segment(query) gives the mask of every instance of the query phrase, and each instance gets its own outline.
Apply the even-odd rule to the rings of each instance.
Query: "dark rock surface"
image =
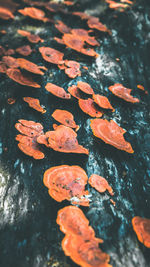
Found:
[[[7,31],[6,35],[1,36],[0,45],[8,45],[8,48],[16,48],[29,42],[17,34],[17,29],[32,30],[45,40],[44,45],[52,47],[64,52],[67,59],[74,59],[87,66],[89,71],[82,69],[82,77],[71,80],[58,68],[43,61],[39,52],[33,53],[27,58],[33,62],[48,67],[48,70],[42,78],[35,78],[41,85],[40,90],[20,85],[7,78],[4,74],[0,74],[0,267],[62,267],[70,267],[77,266],[69,258],[65,256],[61,248],[61,242],[63,235],[56,224],[57,211],[70,203],[66,202],[59,204],[50,198],[42,181],[45,170],[53,166],[62,164],[79,165],[84,168],[89,176],[93,173],[98,173],[107,179],[115,192],[113,199],[116,203],[116,207],[112,206],[108,193],[100,194],[90,187],[88,188],[91,194],[91,201],[90,208],[82,208],[97,236],[105,240],[102,249],[110,255],[112,267],[150,267],[150,254],[148,249],[139,243],[132,229],[131,220],[135,215],[150,218],[150,90],[148,96],[135,87],[141,83],[148,91],[150,87],[150,66],[149,62],[150,40],[150,1],[136,1],[135,5],[123,13],[108,9],[102,1],[86,0],[72,10],[87,10],[90,14],[98,16],[103,23],[112,31],[112,35],[96,32],[97,38],[101,45],[96,50],[100,55],[96,61],[65,48],[52,40],[54,36],[61,36],[52,24],[39,22],[25,18],[16,11],[14,21],[0,21],[0,28]],[[74,114],[76,122],[81,126],[78,135],[78,142],[90,150],[89,156],[69,155],[45,149],[46,159],[37,161],[23,154],[18,148],[15,139],[17,132],[14,126],[18,119],[34,120],[43,124],[45,131],[52,128],[53,119],[51,115],[56,108],[67,109]],[[119,125],[127,130],[125,137],[132,145],[135,153],[131,155],[114,148],[93,137],[90,127],[90,118],[81,112],[75,100],[66,101],[57,99],[46,91],[44,87],[47,82],[56,83],[66,89],[78,80],[87,81],[97,93],[101,93],[109,97],[112,104],[116,109],[114,113],[108,113],[106,117],[115,120]],[[130,104],[114,96],[108,90],[108,86],[117,83],[122,83],[129,88],[133,88],[133,94],[140,99],[140,103],[136,105]],[[86,23],[75,17],[58,13],[54,15],[54,19],[61,19],[69,26],[73,28],[87,28]],[[41,103],[46,107],[47,112],[42,115],[32,109],[21,99],[25,96],[29,96],[39,98]],[[17,100],[13,105],[8,105],[7,100],[11,96]],[[37,50],[42,44],[33,44],[31,46]],[[20,4],[21,9],[24,4]],[[116,61],[117,57],[121,61]]]

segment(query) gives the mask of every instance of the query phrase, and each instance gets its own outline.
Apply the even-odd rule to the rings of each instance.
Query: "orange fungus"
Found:
[[[8,77],[18,83],[24,85],[33,87],[38,88],[40,88],[40,85],[33,81],[32,77],[26,74],[21,73],[21,71],[19,69],[9,68],[6,73],[7,73]]]
[[[80,81],[77,83],[77,87],[82,91],[87,94],[91,94],[90,95],[94,94],[94,92],[90,85],[89,84],[85,82]]]
[[[63,125],[61,125],[57,127],[55,131],[49,131],[48,134],[48,144],[53,150],[66,153],[72,153],[87,154],[88,156],[89,152],[86,148],[82,147],[84,146],[79,145],[77,140],[77,136],[76,132],[72,129]]]
[[[19,141],[18,148],[27,155],[31,156],[35,159],[42,159],[44,158],[44,154],[41,150],[38,143],[37,142],[37,136],[43,134],[43,126],[39,123],[37,123],[33,121],[28,121],[20,119],[18,124],[17,122],[15,125],[16,129],[21,133],[16,136],[16,140]]]
[[[87,182],[88,178],[85,172],[81,167],[77,166],[74,166],[63,165],[59,166],[53,167],[49,169],[44,173],[44,177],[43,181],[45,186],[48,187],[49,192],[50,196],[56,200],[56,201],[60,202],[66,199],[67,200],[71,200],[72,198],[76,198],[80,200],[80,198],[81,198],[88,194],[88,191],[85,191],[85,186]]]
[[[44,75],[44,72],[40,70],[41,66],[39,66],[34,63],[30,62],[30,61],[23,58],[17,58],[17,62],[20,68],[24,69],[35,74]]]
[[[99,243],[100,243],[104,242],[102,240],[95,237],[95,234],[93,229],[90,225],[89,227],[89,222],[83,213],[82,210],[77,207],[69,206],[59,210],[56,222],[60,225],[60,229],[65,233],[65,236],[62,242],[62,247],[64,251],[66,256],[70,256],[71,259],[76,263],[82,267],[112,267],[112,266],[108,264],[108,263],[110,259],[109,255],[103,252],[99,247]]]
[[[128,102],[135,103],[139,103],[140,101],[139,99],[132,96],[131,93],[132,90],[125,87],[121,84],[115,84],[113,85],[108,88],[112,93],[120,98],[121,98]]]
[[[30,46],[29,45],[25,45],[16,49],[16,52],[24,56],[29,56],[32,52],[32,50]]]
[[[83,112],[84,112],[90,116],[93,117],[98,117],[96,118],[102,117],[103,113],[96,107],[94,101],[90,98],[86,99],[79,99],[79,106]]]
[[[63,58],[64,54],[55,49],[48,47],[40,47],[39,50],[44,60],[51,63],[56,64],[63,64],[64,60],[63,62]]]
[[[114,194],[113,191],[111,187],[108,183],[106,179],[96,174],[92,174],[89,179],[89,184],[93,187],[99,192],[102,193],[106,191],[107,189],[111,196],[115,195]]]
[[[150,219],[144,218],[137,216],[135,216],[132,220],[132,222],[133,228],[137,236],[139,241],[145,245],[146,247],[150,248]]]
[[[40,101],[38,99],[30,97],[24,97],[23,100],[28,103],[30,107],[42,113],[45,113],[47,111],[40,105]]]
[[[76,123],[75,123],[73,115],[69,112],[65,110],[56,109],[53,113],[52,116],[53,118],[62,124],[71,128],[76,128],[74,129],[78,128],[78,124],[77,126]]]
[[[25,16],[28,16],[34,19],[41,20],[45,22],[49,20],[45,17],[45,12],[41,10],[34,7],[26,7],[26,8],[18,10],[18,12]]]
[[[112,111],[116,111],[115,110],[110,103],[107,97],[97,94],[93,94],[93,99],[96,104],[102,108],[107,109],[111,109]]]
[[[51,83],[47,83],[47,85],[45,87],[47,91],[60,98],[65,99],[70,99],[71,97],[69,93],[66,93],[66,92],[63,88]]]
[[[126,141],[125,142],[124,136],[123,136],[126,131],[118,125],[115,121],[111,120],[110,122],[104,119],[94,119],[92,120],[91,121],[91,127],[94,135],[99,138],[103,140],[104,142],[113,146],[117,148],[118,149],[123,150],[129,153],[133,153],[134,152],[130,143]]]

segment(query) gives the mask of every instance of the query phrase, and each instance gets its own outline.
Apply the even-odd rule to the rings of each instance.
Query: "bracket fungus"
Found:
[[[139,103],[140,101],[139,99],[132,96],[131,93],[132,89],[129,89],[125,87],[121,84],[115,84],[107,88],[112,92],[112,93],[120,98],[121,98],[128,102],[135,103]]]
[[[6,72],[7,76],[11,79],[20,84],[33,87],[38,88],[40,88],[40,85],[33,80],[32,78],[33,77],[28,74],[22,73],[19,69],[9,68]]]
[[[76,130],[79,128],[78,124],[77,126],[74,120],[74,116],[71,113],[71,112],[64,110],[57,109],[53,112],[52,116],[53,118],[62,124],[71,128],[75,128]]]
[[[144,218],[137,216],[135,216],[132,220],[133,229],[135,232],[139,241],[144,244],[147,248],[150,248],[150,219]]]
[[[146,91],[143,85],[138,84],[137,87],[137,88],[141,90],[146,94],[148,94],[148,93],[147,89]]]
[[[96,40],[94,36],[90,36],[89,33],[91,31],[88,31],[84,29],[72,29],[71,32],[72,34],[77,36],[87,43],[92,46],[98,46],[100,45],[97,40]]]
[[[80,201],[80,199],[85,198],[85,195],[88,195],[88,191],[85,191],[85,187],[87,183],[88,178],[85,172],[81,167],[77,166],[74,166],[63,165],[59,166],[53,167],[45,171],[43,180],[44,184],[48,189],[49,195],[57,201],[60,202],[64,200],[67,200],[71,201],[71,199],[75,197]],[[86,203],[87,207],[89,205],[89,201],[87,201]]]
[[[40,47],[39,50],[44,60],[50,63],[55,64],[62,64],[64,63],[63,58],[64,54],[57,50],[49,47]]]
[[[103,252],[99,247],[99,243],[101,243],[104,241],[100,239],[95,237],[95,235],[94,231],[90,225],[89,227],[89,222],[83,213],[82,210],[77,207],[69,206],[58,211],[57,219],[56,221],[60,226],[60,230],[64,232],[65,236],[62,242],[62,247],[66,255],[66,256],[70,256],[71,259],[76,263],[82,267],[113,267],[108,263],[110,259],[109,255]]]
[[[98,109],[98,107],[96,107],[96,106],[93,99],[89,98],[87,99],[79,99],[78,102],[79,106],[83,112],[87,114],[92,117],[96,117],[98,118],[102,117],[103,113],[103,112]]]
[[[83,99],[81,92],[78,88],[77,85],[73,85],[69,87],[68,88],[68,92],[74,97],[78,99]]]
[[[79,145],[77,140],[77,136],[76,132],[72,129],[68,127],[63,125],[59,125],[56,129],[57,130],[47,132],[47,137],[48,145],[46,145],[56,151],[67,153],[73,153],[84,154],[88,155],[89,153],[89,151],[85,148],[83,146]],[[44,145],[45,143],[44,135],[42,141],[40,137],[39,139],[38,137],[37,142],[42,143],[44,139]]]
[[[32,50],[30,46],[28,45],[23,45],[25,46],[18,47],[16,50],[16,52],[24,56],[29,56],[32,52]]]
[[[78,76],[81,76],[80,65],[81,64],[77,62],[72,60],[65,60],[64,64],[66,64],[64,65],[68,67],[66,68],[65,69],[65,73],[69,76],[67,77],[74,78]]]
[[[41,42],[45,41],[38,36],[40,35],[36,35],[31,33],[27,31],[22,30],[18,29],[20,30],[17,30],[18,34],[20,34],[22,36],[27,37],[28,41],[32,43],[35,43]]]
[[[15,128],[21,133],[16,136],[16,140],[20,142],[19,143],[18,146],[21,151],[27,155],[31,156],[35,159],[43,159],[45,156],[37,142],[37,136],[43,134],[43,126],[39,123],[37,123],[33,121],[28,121],[21,119],[18,121],[20,122],[15,124]]]
[[[18,10],[18,12],[25,16],[28,16],[34,19],[41,20],[44,22],[50,21],[49,20],[49,19],[45,17],[45,12],[42,10],[38,9],[34,7],[26,7],[23,9]]]
[[[55,21],[58,23],[56,25],[55,23],[55,27],[63,34],[68,33],[70,33],[71,29],[70,27],[69,27],[61,21],[59,20]]]
[[[112,197],[114,195],[112,187],[109,185],[106,179],[96,174],[92,174],[89,179],[89,181],[88,181],[91,186],[95,188],[98,192],[102,193],[106,191],[107,189],[109,193]]]
[[[47,83],[45,87],[47,91],[60,98],[65,99],[70,99],[71,97],[72,96],[68,93],[66,93],[66,91],[61,87],[51,83]]]
[[[91,121],[91,127],[94,135],[99,138],[103,140],[104,142],[113,146],[117,148],[118,149],[123,150],[129,153],[133,153],[134,152],[130,143],[126,141],[125,142],[124,136],[123,136],[126,131],[118,125],[115,121],[111,120],[110,122],[105,119],[94,119],[92,120]]]
[[[93,94],[93,96],[92,96],[95,103],[102,108],[107,109],[111,109],[109,110],[115,111],[115,110],[110,103],[107,97],[97,94]]]
[[[43,70],[43,66],[39,66],[32,62],[30,62],[30,61],[23,58],[17,58],[17,60],[16,60],[20,68],[24,69],[35,74],[44,75],[44,72],[40,70],[41,67]]]
[[[87,83],[82,81],[78,81],[77,83],[77,87],[86,94],[92,95],[93,93],[94,95],[94,92],[90,85]]]
[[[40,105],[40,101],[38,99],[30,97],[24,97],[23,100],[28,103],[29,106],[34,109],[37,110],[37,111],[42,113],[42,114],[46,112],[46,110]]]

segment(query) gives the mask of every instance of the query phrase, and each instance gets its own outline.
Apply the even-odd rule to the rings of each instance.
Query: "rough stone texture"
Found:
[[[73,267],[77,266],[68,258],[64,254],[61,248],[61,242],[63,235],[56,224],[57,211],[70,203],[66,202],[59,204],[50,198],[43,184],[43,174],[46,169],[53,166],[62,164],[79,165],[85,169],[89,176],[93,173],[99,174],[107,179],[115,193],[113,198],[116,203],[116,208],[111,204],[107,193],[101,195],[89,186],[89,190],[91,194],[91,201],[90,208],[82,208],[96,232],[96,236],[104,239],[103,250],[110,254],[113,267],[150,267],[150,255],[149,250],[139,243],[132,229],[131,220],[134,215],[150,218],[150,97],[135,87],[138,83],[145,86],[148,91],[150,87],[149,56],[150,46],[150,4],[145,0],[136,2],[134,6],[123,13],[109,10],[103,2],[87,0],[85,5],[84,1],[72,10],[87,10],[90,14],[95,15],[112,30],[112,35],[97,32],[97,38],[101,44],[96,50],[100,55],[96,60],[81,55],[56,43],[51,37],[61,36],[52,24],[35,21],[24,17],[16,12],[14,21],[0,21],[0,29],[6,30],[7,34],[2,36],[0,42],[2,46],[8,44],[8,48],[16,48],[29,42],[17,34],[17,29],[32,30],[45,40],[44,45],[58,49],[65,53],[65,58],[75,59],[83,65],[88,65],[88,71],[83,69],[81,77],[71,80],[56,66],[45,63],[37,49],[42,44],[30,44],[37,51],[26,58],[37,64],[44,65],[49,68],[44,76],[35,78],[41,85],[41,89],[34,89],[17,84],[4,75],[0,74],[0,211],[0,267],[45,267],[49,266],[56,267]],[[34,120],[43,124],[45,131],[51,129],[54,121],[51,115],[56,108],[69,110],[73,113],[77,124],[80,125],[78,142],[90,150],[90,156],[69,155],[45,149],[46,159],[37,161],[23,154],[18,148],[15,139],[17,132],[14,126],[18,119]],[[70,85],[79,80],[87,81],[97,93],[101,93],[109,97],[112,104],[116,109],[114,113],[109,113],[104,117],[116,120],[119,125],[127,130],[125,137],[133,146],[135,152],[132,156],[114,148],[93,137],[90,127],[90,118],[79,109],[77,103],[74,99],[67,101],[57,99],[46,91],[44,87],[47,82],[55,83],[67,89]],[[134,95],[140,98],[140,103],[135,106],[113,96],[107,88],[115,82],[122,83],[127,87],[133,88]],[[40,114],[28,107],[22,98],[26,96],[35,97],[40,99],[41,104],[45,105],[47,112],[44,114]],[[54,15],[54,19],[61,19],[70,27],[87,29],[86,23],[77,18],[59,14]],[[14,105],[8,105],[7,100],[11,96],[17,100]],[[121,58],[118,63],[115,58]],[[25,6],[20,4],[21,9]]]

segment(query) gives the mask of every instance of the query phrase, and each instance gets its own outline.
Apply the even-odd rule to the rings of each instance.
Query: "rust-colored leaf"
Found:
[[[118,125],[115,121],[111,120],[110,122],[104,119],[95,119],[91,120],[91,127],[94,135],[99,138],[103,140],[104,142],[113,146],[117,148],[118,149],[123,150],[129,153],[133,153],[134,152],[130,143],[126,141],[125,140],[123,135],[126,131]]]
[[[112,92],[112,93],[120,98],[121,98],[128,102],[135,103],[139,103],[140,101],[139,99],[132,96],[131,93],[132,89],[129,89],[125,87],[121,84],[115,84],[107,88]]]
[[[64,54],[57,50],[49,47],[40,47],[39,50],[44,60],[51,63],[56,64],[62,64],[64,63],[63,58]]]
[[[42,113],[45,113],[47,111],[40,105],[40,101],[38,99],[30,97],[24,97],[23,100],[28,103],[30,107]]]
[[[96,104],[102,108],[107,109],[111,109],[112,111],[116,111],[115,110],[110,103],[107,97],[97,94],[93,94],[93,99]]]
[[[96,118],[102,117],[103,113],[97,108],[94,102],[91,98],[87,98],[89,99],[80,99],[78,100],[79,106],[83,112],[84,112],[90,116],[93,117],[98,117]]]
[[[29,56],[32,52],[32,50],[30,46],[28,45],[23,45],[25,46],[18,47],[16,50],[16,52],[24,56]]]
[[[80,126],[76,125],[76,124],[74,120],[74,116],[71,113],[71,112],[64,110],[57,109],[53,112],[52,116],[53,118],[62,124],[71,128],[74,128],[76,129]]]
[[[25,74],[21,73],[21,71],[19,69],[9,68],[6,73],[10,79],[11,79],[20,84],[33,87],[38,88],[40,88],[40,85],[34,81],[33,82],[32,76],[28,75],[30,74]]]
[[[72,96],[68,93],[66,93],[66,91],[61,87],[51,83],[47,83],[47,85],[45,87],[47,91],[60,98],[65,99],[70,99],[71,97]]]
[[[114,194],[112,188],[108,183],[106,179],[96,174],[92,174],[89,179],[89,181],[88,181],[91,186],[95,188],[98,192],[102,193],[106,191],[107,189],[111,196],[115,195]]]
[[[132,220],[133,229],[135,232],[139,241],[145,245],[146,247],[150,248],[150,219],[144,218],[137,216],[135,216]]]
[[[80,198],[81,198],[88,194],[88,191],[85,191],[85,186],[87,183],[88,178],[85,172],[81,167],[77,166],[74,166],[63,165],[59,166],[53,167],[45,171],[43,181],[45,186],[49,189],[48,191],[51,197],[55,199],[56,201],[60,202],[64,200],[69,200],[70,202],[72,198],[76,198],[80,200]]]

